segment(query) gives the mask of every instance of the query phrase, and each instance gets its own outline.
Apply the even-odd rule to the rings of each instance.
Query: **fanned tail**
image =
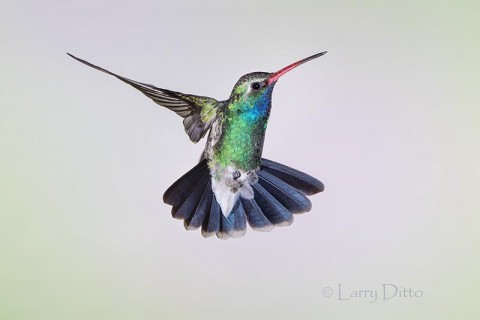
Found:
[[[294,218],[293,214],[300,214],[311,210],[311,201],[306,197],[324,191],[324,185],[315,178],[305,173],[273,161],[261,158],[261,168],[257,172],[259,178],[258,183],[253,185],[254,195],[253,199],[240,198],[227,218],[223,215],[213,193],[211,179],[207,159],[203,160],[174,183],[165,193],[163,198],[164,202],[172,206],[172,217],[184,220],[184,225],[187,230],[193,230],[201,227],[201,232],[204,237],[209,237],[215,235],[219,238],[224,239],[242,237],[246,232],[247,221],[252,229],[262,231],[269,231],[276,226],[287,226],[293,223]]]

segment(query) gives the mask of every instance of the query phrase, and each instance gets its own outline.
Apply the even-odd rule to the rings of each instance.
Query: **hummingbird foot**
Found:
[[[241,172],[239,171],[234,171],[232,174],[234,180],[236,180],[241,177]]]
[[[229,166],[228,168],[223,168],[219,166],[211,167],[212,183],[212,190],[218,203],[219,203],[221,209],[224,216],[228,217],[239,198],[250,199],[254,198],[254,192],[252,186],[254,184],[258,181],[258,177],[255,171],[251,170],[247,172]]]

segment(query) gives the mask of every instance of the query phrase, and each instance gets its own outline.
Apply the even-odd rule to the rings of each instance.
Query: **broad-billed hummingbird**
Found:
[[[271,109],[272,91],[278,79],[286,73],[304,63],[324,55],[325,51],[300,60],[274,73],[262,72],[253,72],[240,77],[227,100],[219,101],[209,97],[186,94],[135,81],[116,74],[69,54],[73,58],[93,68],[114,76],[139,90],[156,103],[173,111],[182,117],[185,130],[192,142],[196,143],[208,133],[207,142],[199,163],[167,189],[163,198],[164,202],[172,206],[172,217],[184,220],[185,229],[198,229],[201,225],[203,237],[208,237],[216,234],[218,238],[242,237],[245,233],[247,221],[254,230],[269,231],[275,226],[291,225],[294,214],[310,211],[311,203],[306,196],[315,194],[324,190],[323,183],[309,175],[284,165],[261,157],[267,124]]]

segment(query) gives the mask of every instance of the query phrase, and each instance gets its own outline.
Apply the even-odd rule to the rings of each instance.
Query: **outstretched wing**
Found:
[[[217,114],[218,101],[212,98],[187,94],[182,93],[160,88],[149,84],[138,82],[116,74],[67,53],[71,57],[80,62],[88,66],[111,75],[132,86],[140,91],[145,95],[150,98],[156,103],[169,109],[175,112],[179,115],[184,118],[183,122],[185,130],[192,142],[196,143],[203,138],[215,119]]]

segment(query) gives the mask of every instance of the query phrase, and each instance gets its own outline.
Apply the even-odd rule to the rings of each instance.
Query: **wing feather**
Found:
[[[180,116],[185,118],[183,122],[185,130],[192,142],[196,143],[205,136],[206,133],[210,128],[217,115],[217,109],[219,105],[218,101],[212,98],[208,97],[186,94],[166,89],[159,88],[153,85],[132,80],[109,71],[84,60],[67,53],[72,58],[90,67],[113,76],[137,89],[156,103],[169,109],[175,112]]]

